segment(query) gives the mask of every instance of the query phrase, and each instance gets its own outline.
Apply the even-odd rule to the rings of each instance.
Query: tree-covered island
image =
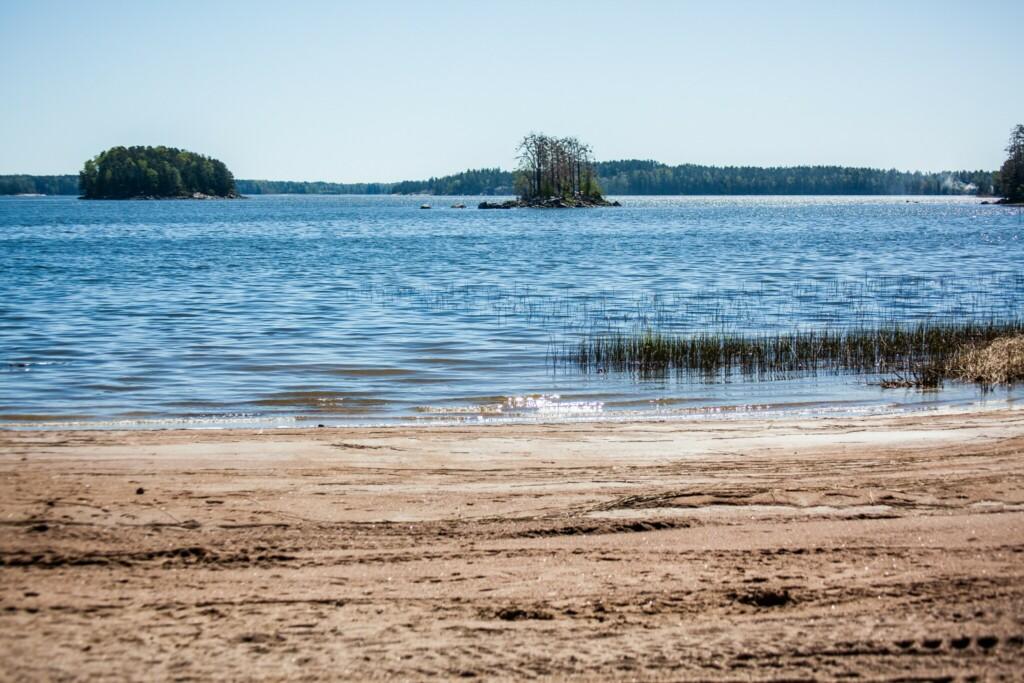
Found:
[[[523,207],[548,208],[576,208],[602,206],[619,206],[617,202],[609,202],[602,196],[590,147],[573,137],[559,138],[533,133],[524,138],[517,147],[518,168],[515,174],[515,189],[519,199],[500,203],[482,202],[478,207],[482,209]]]
[[[222,161],[184,150],[161,146],[116,146],[87,161],[79,175],[79,190],[84,199],[180,198],[239,198],[233,175]]]

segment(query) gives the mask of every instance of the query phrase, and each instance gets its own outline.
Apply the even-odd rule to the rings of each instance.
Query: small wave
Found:
[[[354,394],[325,391],[291,391],[278,393],[252,401],[252,405],[263,407],[301,408],[306,410],[348,412],[355,411],[364,412],[370,409],[385,405],[386,401]]]
[[[500,415],[504,413],[502,404],[477,404],[479,405],[455,406],[418,406],[414,409],[417,413],[437,415]]]
[[[328,370],[329,374],[346,377],[404,377],[416,374],[412,370],[390,367],[338,367]]]
[[[100,420],[78,415],[0,415],[0,423],[4,428],[15,429],[72,430],[145,430],[168,429],[220,429],[266,427],[270,428],[294,426],[297,422],[297,418],[289,416],[272,417],[247,413],[226,414],[179,417],[114,419]]]
[[[29,371],[34,367],[41,367],[63,365],[67,365],[69,361],[12,361],[7,363],[6,364],[6,370],[13,372],[25,372]]]
[[[562,401],[560,394],[541,394],[539,395],[515,396],[509,398],[506,403],[509,408],[518,411],[535,412],[539,415],[548,416],[571,415],[596,415],[604,412],[604,401]]]
[[[729,421],[748,419],[803,419],[903,414],[939,410],[940,406],[931,405],[895,404],[854,406],[850,405],[818,405],[812,408],[806,405],[774,404],[743,404],[739,405],[717,405],[665,410],[645,410],[639,409],[592,412],[565,410],[558,412],[524,412],[504,411],[488,415],[473,412],[470,407],[463,408],[428,410],[429,416],[417,416],[403,419],[435,425],[494,424],[568,423],[674,422]],[[970,409],[978,406],[967,406],[960,409]],[[944,409],[956,409],[953,405]]]
[[[549,417],[553,418],[592,415],[601,415],[604,411],[604,401],[562,401],[559,394],[532,394],[505,397],[504,402],[455,406],[420,406],[415,409],[418,413],[446,416],[469,415],[519,417]]]

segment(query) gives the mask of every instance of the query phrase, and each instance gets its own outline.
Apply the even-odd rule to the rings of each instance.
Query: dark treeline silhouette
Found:
[[[55,195],[78,195],[79,176],[71,175],[0,175],[0,195],[34,194]]]
[[[997,175],[997,179],[999,187],[999,192],[1008,202],[1019,203],[1024,202],[1024,125],[1018,124],[1011,132],[1009,143],[1006,149],[1008,156]]]
[[[244,195],[277,194],[366,194],[371,195],[392,193],[393,184],[383,183],[335,183],[320,181],[306,182],[294,181],[250,180],[238,179],[236,183],[237,191]]]
[[[392,184],[390,192],[400,194],[471,195],[509,195],[514,193],[514,179],[512,173],[498,168],[486,168],[465,171],[460,173],[441,177],[432,177],[425,181],[404,181]]]
[[[929,173],[833,166],[762,167],[718,167],[689,164],[669,166],[652,161],[626,160],[598,163],[597,168],[600,183],[607,194],[676,195],[896,195],[992,194],[993,173],[986,171],[965,171]]]
[[[127,147],[117,146],[103,152],[86,162],[79,176],[79,189],[83,197],[89,199],[123,199],[137,197],[189,197],[196,193],[218,197],[237,197],[234,177],[222,161],[177,148],[140,146]]]
[[[802,195],[907,195],[992,194],[994,175],[991,171],[956,171],[929,173],[833,166],[773,167],[721,167],[690,164],[671,166],[648,160],[623,160],[593,163],[597,184],[608,195]],[[416,182],[408,181],[394,185],[391,191],[406,194],[513,194],[517,177],[514,173],[488,168],[489,183],[481,184],[478,172],[473,171]]]
[[[887,195],[992,194],[1001,175],[1011,178],[1005,171],[999,175],[989,171],[957,171],[929,173],[831,166],[762,168],[752,167],[722,167],[691,165],[669,166],[653,161],[626,160],[594,163],[597,182],[607,195],[717,195],[746,194]],[[515,173],[491,167],[423,180],[392,183],[343,183],[248,180],[235,180],[236,190],[242,194],[370,194],[511,195],[516,193]],[[77,176],[19,176],[0,176],[0,194],[38,193],[43,194],[78,194]],[[1024,183],[1023,169],[1018,177],[1018,188]],[[1010,192],[997,185],[1003,195]]]

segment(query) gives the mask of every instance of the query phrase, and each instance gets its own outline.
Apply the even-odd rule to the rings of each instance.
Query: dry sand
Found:
[[[618,680],[876,678],[966,676],[1021,679],[1024,645],[1024,410],[843,419],[433,428],[108,432],[0,432],[0,679],[421,679],[437,678]]]

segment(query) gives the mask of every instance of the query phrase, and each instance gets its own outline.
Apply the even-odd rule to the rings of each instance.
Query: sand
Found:
[[[913,678],[973,675],[1020,680],[1024,644],[1024,410],[838,419],[424,428],[268,430],[264,431],[0,432],[0,680],[118,679],[179,680],[371,679],[610,680]]]

